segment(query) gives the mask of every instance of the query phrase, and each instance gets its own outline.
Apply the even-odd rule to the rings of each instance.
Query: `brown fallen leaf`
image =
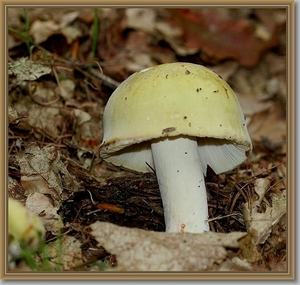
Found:
[[[66,235],[62,235],[59,239],[49,244],[47,248],[47,256],[49,260],[49,265],[52,270],[57,270],[57,267],[60,266],[62,271],[72,270],[76,267],[81,265],[83,262],[82,250],[81,249],[82,244],[79,240],[72,236]]]
[[[182,53],[184,48],[185,54],[195,53],[195,49],[203,51],[209,59],[223,60],[229,58],[237,60],[243,65],[250,67],[257,65],[262,54],[267,50],[277,45],[279,40],[279,24],[274,21],[272,25],[268,22],[268,26],[258,23],[257,26],[246,18],[236,19],[230,14],[230,10],[220,9],[170,9],[170,22],[174,28],[181,28],[182,32],[181,42],[176,45],[180,47],[177,51]],[[260,32],[257,34],[257,29]]]
[[[21,171],[21,183],[25,191],[25,195],[36,193],[50,194],[53,199],[55,206],[59,205],[61,201],[67,198],[71,194],[63,189],[71,189],[75,191],[79,189],[79,185],[70,174],[61,159],[61,153],[52,146],[41,148],[35,143],[31,143],[26,149],[24,153],[19,153],[16,158],[19,163]]]
[[[33,36],[34,39],[37,44],[44,42],[46,40],[52,35],[59,30],[59,26],[55,21],[51,20],[46,21],[36,20],[36,21],[32,23],[29,33],[29,34]]]
[[[258,143],[261,147],[263,145],[267,149],[274,151],[285,151],[286,143],[287,128],[286,123],[286,113],[285,106],[280,102],[275,102],[269,108],[256,113],[252,115],[251,119],[248,125],[248,130],[254,143]]]
[[[62,106],[62,102],[55,102],[56,107],[46,106],[42,106],[41,104],[47,105],[47,102],[53,102],[57,100],[57,98],[53,90],[37,86],[36,90],[32,96],[37,101],[41,103],[39,104],[33,103],[31,97],[27,96],[22,97],[18,102],[14,104],[14,108],[15,108],[19,115],[26,118],[25,122],[32,127],[39,129],[43,132],[48,136],[55,138],[59,135],[60,129],[63,123],[63,118],[60,113],[58,106]],[[38,136],[38,132],[34,133]]]
[[[63,227],[63,225],[61,217],[57,214],[58,208],[53,205],[51,201],[46,195],[39,193],[35,192],[37,193],[30,194],[27,198],[26,203],[26,208],[30,210],[32,212],[39,216],[43,224],[47,231],[52,233],[54,235],[58,235]]]
[[[156,20],[156,15],[157,13],[155,9],[143,8],[127,8],[129,9],[125,9],[125,14],[127,21],[127,27],[133,29],[146,31],[151,32],[153,32],[155,28]]]
[[[92,228],[91,234],[97,241],[99,246],[103,246],[108,251],[112,254],[116,255],[117,261],[116,271],[204,271],[217,270],[228,258],[228,248],[239,248],[239,240],[247,233],[239,232],[233,232],[228,234],[208,232],[202,234],[182,233],[169,233],[148,231],[136,228],[121,227],[110,223],[97,221],[89,226]]]
[[[270,196],[272,200],[271,205],[266,203],[262,203],[268,190],[270,186],[270,181],[265,178],[259,178],[254,181],[255,191],[259,197],[256,201],[244,203],[243,212],[244,218],[248,232],[252,232],[255,237],[254,241],[256,245],[265,243],[267,239],[272,231],[272,229],[286,212],[286,190],[281,191],[280,195],[275,194],[271,193]]]

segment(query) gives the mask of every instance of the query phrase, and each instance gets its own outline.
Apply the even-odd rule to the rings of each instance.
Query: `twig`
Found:
[[[121,83],[104,74],[102,74],[98,71],[95,69],[91,69],[91,74],[96,77],[102,80],[103,85],[104,85],[111,88],[112,89],[116,89],[120,84]]]
[[[213,218],[208,219],[207,221],[210,222],[217,220],[218,220],[229,217],[234,216],[239,214],[236,213],[231,213],[233,214],[223,215],[225,216],[220,216]]]

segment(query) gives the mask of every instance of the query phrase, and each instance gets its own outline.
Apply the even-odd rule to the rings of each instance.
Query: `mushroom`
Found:
[[[46,231],[40,217],[36,215],[30,211],[18,201],[12,198],[8,198],[8,233],[10,238],[9,243],[8,252],[10,257],[14,257],[21,254],[25,246],[35,249],[40,245],[45,236]],[[11,265],[15,264],[12,261]]]
[[[103,121],[104,134],[100,149],[100,156],[106,161],[118,166],[140,172],[148,172],[155,169],[163,204],[166,232],[183,232],[201,233],[209,230],[207,196],[204,177],[206,173],[208,164],[216,174],[222,173],[233,169],[245,161],[252,150],[251,140],[248,133],[244,116],[236,96],[228,84],[218,75],[204,66],[190,63],[176,63],[163,64],[145,69],[130,76],[118,86],[109,99],[104,110]]]

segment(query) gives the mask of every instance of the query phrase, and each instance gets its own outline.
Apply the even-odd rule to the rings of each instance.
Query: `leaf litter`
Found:
[[[284,9],[207,9],[97,8],[100,21],[96,58],[91,55],[94,10],[90,8],[80,10],[70,7],[65,9],[28,8],[28,20],[24,15],[24,10],[17,8],[9,8],[8,26],[12,28],[9,32],[8,43],[9,48],[8,143],[9,160],[8,195],[18,200],[42,220],[47,232],[46,237],[48,269],[55,271],[81,270],[86,271],[120,270],[223,271],[286,271],[286,145],[287,141],[286,122],[286,103],[287,93],[285,49],[286,42],[285,27],[286,15]],[[220,74],[234,89],[245,113],[254,148],[251,158],[238,168],[226,174],[216,175],[209,168],[206,180],[208,192],[210,232],[202,235],[164,233],[163,209],[155,174],[135,174],[106,163],[99,158],[97,151],[102,138],[102,115],[107,100],[119,83],[135,71],[154,65],[174,61],[187,61],[203,64]],[[20,259],[12,271],[31,269]],[[24,40],[32,38],[35,48],[27,52]],[[39,252],[36,261],[43,270],[47,263]],[[27,34],[24,22],[31,22]],[[240,48],[241,43],[249,49]]]

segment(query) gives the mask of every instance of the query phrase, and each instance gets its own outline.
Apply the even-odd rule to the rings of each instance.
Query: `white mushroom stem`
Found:
[[[196,139],[191,137],[189,138],[186,137],[182,138],[163,138],[151,144],[153,158],[163,204],[166,228],[166,232],[182,232],[201,233],[205,231],[209,231],[209,225],[207,221],[208,217],[208,210],[207,197],[205,183]]]

